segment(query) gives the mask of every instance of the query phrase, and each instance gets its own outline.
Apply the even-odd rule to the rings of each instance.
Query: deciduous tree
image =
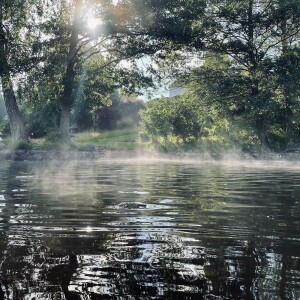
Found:
[[[10,125],[11,135],[14,140],[19,139],[26,139],[27,135],[25,127],[25,122],[18,105],[15,92],[14,85],[15,81],[23,74],[32,68],[40,61],[42,45],[40,38],[40,32],[39,27],[42,21],[46,17],[49,7],[51,7],[50,1],[16,0],[11,1],[1,1],[0,6],[0,74],[3,94]]]

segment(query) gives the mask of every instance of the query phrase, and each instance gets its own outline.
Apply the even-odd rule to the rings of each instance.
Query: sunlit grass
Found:
[[[72,143],[79,147],[81,146],[88,145],[100,146],[106,148],[114,150],[131,150],[136,149],[140,147],[138,140],[139,136],[138,131],[134,129],[128,130],[117,130],[101,132],[95,132],[93,131],[74,134],[72,138]]]
[[[46,137],[42,138],[31,139],[27,142],[13,142],[9,139],[4,139],[3,142],[9,149],[43,149],[47,150],[60,149],[60,150],[65,149],[67,150],[69,147],[74,148],[74,146],[79,149],[85,146],[90,145],[97,147],[102,147],[109,150],[133,150],[143,148],[147,148],[146,145],[141,143],[139,137],[139,133],[137,129],[126,129],[122,130],[115,130],[99,132],[95,131],[90,131],[72,134],[71,142],[71,146],[62,144],[61,140],[53,141],[48,141]]]

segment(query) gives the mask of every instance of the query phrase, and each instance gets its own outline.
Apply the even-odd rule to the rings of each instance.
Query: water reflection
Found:
[[[124,162],[102,161],[96,162],[46,163],[3,162],[0,167],[0,287],[0,298],[7,299],[300,299],[300,219],[300,172],[296,169],[251,167],[208,163],[197,164],[174,162]]]

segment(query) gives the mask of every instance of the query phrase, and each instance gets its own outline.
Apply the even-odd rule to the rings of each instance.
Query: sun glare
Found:
[[[94,30],[101,22],[100,20],[93,17],[90,17],[87,21],[87,27],[92,30]]]
[[[86,227],[86,232],[89,232],[87,233],[92,232],[92,228],[89,226]]]

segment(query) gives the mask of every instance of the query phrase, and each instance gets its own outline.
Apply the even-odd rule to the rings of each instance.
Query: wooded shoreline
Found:
[[[68,160],[90,160],[105,159],[118,160],[143,159],[145,162],[155,160],[176,160],[189,161],[193,160],[214,161],[258,161],[262,160],[273,161],[300,161],[300,149],[286,150],[282,152],[276,153],[270,151],[252,152],[225,152],[219,153],[195,152],[160,153],[156,151],[144,150],[117,150],[107,149],[100,147],[95,147],[91,145],[90,147],[85,147],[81,149],[63,150],[18,149],[14,150],[4,149],[0,150],[0,159],[3,159],[15,161],[31,161]]]

